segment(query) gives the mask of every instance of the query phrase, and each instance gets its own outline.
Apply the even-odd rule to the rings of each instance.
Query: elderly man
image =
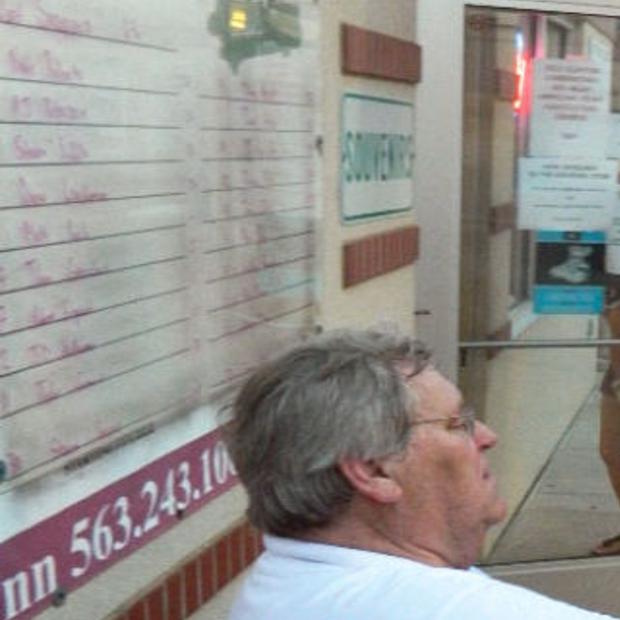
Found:
[[[495,445],[497,437],[464,406],[460,392],[431,365],[425,347],[412,339],[372,332],[339,331],[306,343],[259,369],[244,386],[236,400],[229,438],[229,449],[249,496],[249,520],[265,532],[265,551],[257,561],[232,609],[230,620],[328,620],[505,619],[584,620],[604,617],[493,579],[472,566],[480,553],[487,529],[504,518],[506,511],[484,453]]]

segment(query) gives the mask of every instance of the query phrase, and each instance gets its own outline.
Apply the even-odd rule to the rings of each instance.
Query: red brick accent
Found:
[[[421,50],[420,46],[410,41],[386,35],[347,24],[341,24],[341,65],[342,73],[407,82],[413,84],[419,82],[421,78]]]
[[[401,228],[381,233],[346,243],[343,247],[343,289],[389,272],[414,263],[419,254],[419,229],[414,225]]]
[[[257,552],[255,541],[255,532],[249,523],[242,529],[243,537],[244,559],[244,564],[247,565],[254,561],[257,556]]]
[[[215,577],[214,558],[213,548],[209,548],[200,556],[201,578],[201,601],[204,603],[212,597],[216,591]]]
[[[239,528],[230,534],[230,573],[232,579],[241,572],[243,564],[243,557],[242,533],[241,528]]]
[[[215,552],[216,556],[216,586],[219,591],[231,578],[230,564],[229,543],[230,536],[227,536],[219,541],[216,546]]]
[[[164,609],[164,590],[160,587],[158,587],[150,592],[146,598],[146,602],[148,611],[148,620],[165,620]]]
[[[198,586],[198,560],[194,560],[185,565],[183,570],[184,578],[185,611],[185,615],[189,615],[198,609],[200,604]]]
[[[143,600],[139,601],[131,607],[127,614],[127,620],[145,620],[145,604]]]
[[[181,620],[185,617],[183,611],[183,594],[181,582],[181,572],[171,575],[166,582],[167,603],[167,620]]]
[[[194,557],[180,565],[176,571],[166,576],[165,580],[156,584],[148,593],[137,600],[131,601],[126,609],[116,616],[113,620],[184,620],[206,603],[235,577],[252,563],[263,549],[262,535],[247,523],[243,522],[220,538],[207,548],[202,550]]]

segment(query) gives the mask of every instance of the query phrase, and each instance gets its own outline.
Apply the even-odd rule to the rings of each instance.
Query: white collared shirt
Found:
[[[540,620],[600,620],[611,617],[578,608],[517,586],[511,585],[489,577],[477,569],[463,570],[433,567],[404,558],[350,548],[265,536],[265,550],[251,570],[232,608],[229,620],[518,620],[526,618]]]

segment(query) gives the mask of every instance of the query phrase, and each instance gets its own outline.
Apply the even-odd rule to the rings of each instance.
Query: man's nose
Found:
[[[483,450],[491,449],[498,443],[498,436],[492,429],[482,422],[476,421],[474,433],[474,438],[478,447]]]

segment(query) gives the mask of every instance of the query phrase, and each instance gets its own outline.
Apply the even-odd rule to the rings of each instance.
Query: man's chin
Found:
[[[489,525],[495,525],[503,521],[507,516],[508,509],[506,501],[502,499],[498,498],[494,504],[490,513]]]

